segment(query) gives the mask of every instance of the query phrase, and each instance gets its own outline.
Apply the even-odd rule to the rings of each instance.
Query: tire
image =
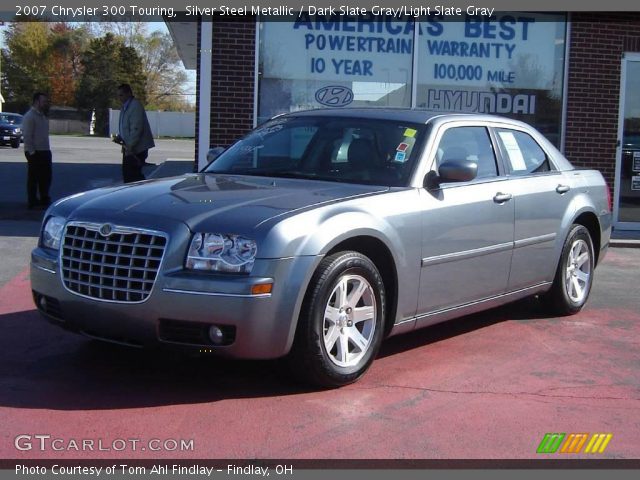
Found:
[[[378,352],[383,335],[386,306],[385,290],[382,278],[376,267],[369,258],[357,252],[349,251],[334,254],[323,259],[313,276],[305,297],[292,349],[287,359],[292,373],[303,382],[323,387],[338,387],[355,382],[367,371]]]
[[[15,149],[20,147],[20,140],[12,140],[11,143],[11,147]]]
[[[578,313],[585,305],[589,296],[592,284],[595,265],[593,243],[589,232],[583,225],[572,225],[571,230],[564,244],[554,280],[550,291],[542,298],[550,312],[560,315],[572,315]]]

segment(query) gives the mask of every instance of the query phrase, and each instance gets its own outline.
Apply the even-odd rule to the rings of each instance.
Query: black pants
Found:
[[[27,182],[27,188],[28,202],[29,206],[34,206],[38,204],[47,205],[51,202],[49,192],[52,180],[52,155],[50,150],[39,150],[32,154],[24,153],[28,163]]]
[[[145,180],[142,170],[145,161],[148,156],[148,150],[145,150],[134,155],[125,155],[123,151],[122,170],[123,182],[127,183]]]

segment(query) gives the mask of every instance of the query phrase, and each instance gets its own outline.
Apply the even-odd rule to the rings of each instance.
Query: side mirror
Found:
[[[438,172],[441,182],[461,182],[470,181],[476,178],[478,169],[477,162],[468,160],[449,160],[440,165]]]
[[[219,146],[213,148],[208,151],[207,156],[207,162],[210,163],[213,161],[225,151],[224,147]]]
[[[428,172],[424,180],[424,187],[431,190],[439,188],[441,183],[456,182],[463,182],[470,181],[476,178],[478,167],[477,162],[468,160],[449,160],[441,164],[437,173],[433,171]]]

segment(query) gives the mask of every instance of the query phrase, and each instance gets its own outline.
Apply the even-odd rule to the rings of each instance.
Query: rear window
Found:
[[[526,133],[514,130],[504,129],[497,129],[496,132],[501,151],[511,175],[527,175],[541,173],[551,171],[553,168],[544,151],[532,137]]]

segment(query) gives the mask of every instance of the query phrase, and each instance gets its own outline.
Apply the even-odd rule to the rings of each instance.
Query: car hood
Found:
[[[130,212],[148,216],[160,216],[184,222],[191,228],[196,230],[212,222],[216,225],[224,224],[252,228],[272,218],[310,207],[355,197],[388,191],[389,187],[338,183],[309,180],[206,174],[193,174],[177,177],[150,181],[129,185],[116,189],[107,189],[100,195],[89,194],[78,198],[73,217],[92,217],[97,212],[119,214]]]

